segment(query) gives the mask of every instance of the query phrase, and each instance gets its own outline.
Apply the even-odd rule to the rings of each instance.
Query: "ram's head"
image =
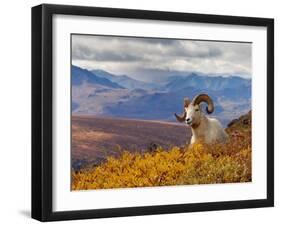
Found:
[[[204,102],[207,103],[206,111],[209,115],[210,114],[214,111],[214,105],[212,99],[206,94],[200,94],[196,96],[195,96],[191,102],[188,98],[185,98],[184,101],[184,111],[182,115],[177,115],[175,112],[175,115],[176,119],[180,122],[184,122],[194,128],[199,126],[201,122],[202,114],[204,114],[201,109],[200,103]]]

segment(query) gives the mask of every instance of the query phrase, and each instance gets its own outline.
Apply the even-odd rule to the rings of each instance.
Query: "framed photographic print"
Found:
[[[43,4],[32,8],[32,217],[41,221],[47,221],[124,216],[263,207],[274,206],[274,23],[273,19],[123,9],[54,5]]]

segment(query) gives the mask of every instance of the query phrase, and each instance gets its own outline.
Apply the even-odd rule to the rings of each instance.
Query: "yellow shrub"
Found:
[[[195,184],[227,183],[236,182],[246,182],[251,181],[251,136],[250,132],[246,132],[237,135],[237,133],[230,134],[231,138],[230,142],[226,144],[215,144],[211,145],[201,144],[197,144],[187,147],[174,147],[170,150],[164,150],[160,148],[153,152],[147,152],[143,154],[126,151],[119,157],[108,157],[106,161],[97,167],[84,169],[72,173],[72,190],[79,190],[108,188],[117,188],[134,187]]]

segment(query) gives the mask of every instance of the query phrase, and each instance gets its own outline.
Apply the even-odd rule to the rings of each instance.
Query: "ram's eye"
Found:
[[[199,111],[199,109],[195,109],[195,111]]]

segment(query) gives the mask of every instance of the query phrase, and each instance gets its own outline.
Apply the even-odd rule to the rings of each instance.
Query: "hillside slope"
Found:
[[[178,185],[201,184],[251,182],[252,178],[251,171],[252,150],[251,143],[251,111],[247,114],[242,116],[238,119],[231,122],[229,126],[226,130],[230,137],[230,141],[225,144],[214,144],[210,145],[202,144],[196,144],[182,148],[176,147],[166,150],[162,148],[157,148],[154,152],[136,153],[132,153],[128,151],[124,151],[122,155],[118,157],[108,157],[107,161],[96,167],[89,167],[72,173],[72,190],[79,190],[113,188],[138,187],[151,186]]]
[[[173,147],[175,145],[180,145],[184,143],[187,138],[191,136],[190,131],[184,124],[177,123],[152,121],[120,119],[116,118],[110,118],[90,116],[72,116],[72,168],[76,170],[85,165],[91,163],[95,165],[104,161],[108,156],[112,156],[116,157],[120,156],[122,150],[128,150],[131,152],[144,152],[150,149],[155,149],[155,147],[160,146],[166,149]]]

